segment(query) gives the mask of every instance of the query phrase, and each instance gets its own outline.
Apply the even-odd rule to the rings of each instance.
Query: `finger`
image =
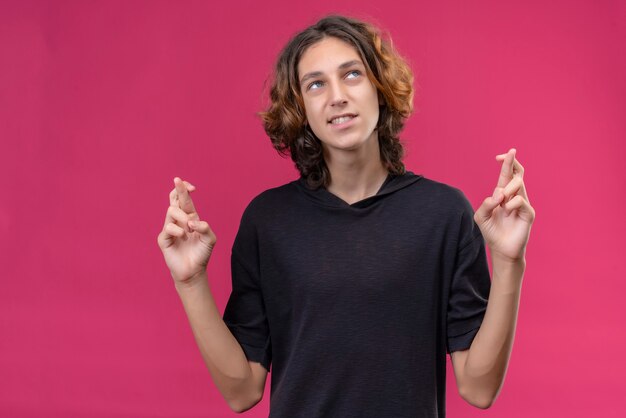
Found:
[[[157,237],[157,241],[160,248],[164,249],[170,247],[174,242],[176,238],[180,238],[185,236],[184,230],[178,226],[172,223],[168,223]]]
[[[475,212],[474,219],[477,223],[481,223],[490,218],[494,209],[503,201],[504,194],[502,192],[502,188],[496,188],[492,196],[486,198],[481,205]]]
[[[503,190],[504,197],[503,202],[507,202],[512,199],[516,195],[520,195],[526,199],[526,194],[522,177],[515,176]]]
[[[169,197],[170,205],[179,206],[178,201],[177,189],[175,188],[169,193]],[[192,185],[186,182],[184,182],[187,186],[188,191],[191,192],[195,191],[195,186]]]
[[[183,182],[180,178],[176,177],[174,181],[176,188],[178,198],[178,202],[181,209],[187,213],[192,213],[196,211],[191,198],[188,191]]]
[[[183,182],[187,187],[188,191],[190,191],[190,192],[196,189],[195,186],[190,183],[186,181],[183,181]]]
[[[174,223],[184,228],[190,233],[191,231],[187,226],[189,220],[193,220],[197,219],[197,214],[189,214],[185,212],[180,208],[176,206],[169,206],[167,210],[164,227],[169,223]]]
[[[514,175],[518,175],[521,177],[523,177],[524,173],[524,168],[521,164],[517,159],[514,159],[514,165],[513,169],[514,171]]]
[[[175,187],[170,193],[169,196],[170,206],[174,206],[179,207],[178,203],[178,199],[176,189]]]
[[[530,221],[530,222],[534,221],[535,215],[535,211],[526,199],[519,195],[517,195],[503,206],[506,214],[509,215],[516,209],[519,213],[520,217],[524,218]]]
[[[190,228],[194,231],[198,232],[200,235],[200,240],[203,242],[208,244],[212,246],[215,245],[216,237],[212,230],[207,222],[198,220],[192,220],[188,222]]]
[[[521,164],[517,159],[513,159],[513,177],[516,178],[521,178],[522,180],[522,185],[518,193],[519,194],[523,196],[529,202],[529,198],[523,182],[524,172],[525,172],[524,168]]]
[[[496,160],[501,161],[508,155],[508,152],[506,153],[496,155]]]
[[[167,236],[173,237],[180,238],[185,236],[185,232],[184,229],[177,225],[173,223],[169,223],[165,226],[164,231],[166,232]]]
[[[523,177],[524,172],[524,168],[519,161],[515,157],[513,160],[513,169],[514,175],[518,174],[522,176]],[[501,154],[496,156],[496,161],[501,161],[505,158],[507,154]]]
[[[516,151],[513,147],[504,157],[499,177],[498,182],[496,187],[500,187],[504,188],[509,182],[513,177],[513,163]]]

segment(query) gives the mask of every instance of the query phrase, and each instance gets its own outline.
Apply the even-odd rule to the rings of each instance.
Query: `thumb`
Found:
[[[204,221],[194,220],[189,220],[188,224],[192,231],[195,231],[201,234],[200,240],[208,244],[215,244],[216,238],[208,223]]]
[[[500,187],[497,187],[494,191],[493,195],[486,198],[478,209],[476,210],[475,217],[476,222],[479,223],[483,222],[489,219],[494,209],[501,203],[504,196]]]

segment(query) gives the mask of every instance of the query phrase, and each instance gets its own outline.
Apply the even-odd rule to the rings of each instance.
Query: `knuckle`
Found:
[[[181,227],[172,223],[170,225],[169,223],[168,233],[173,236],[180,236],[181,234]]]
[[[177,220],[178,221],[182,221],[187,219],[186,217],[187,215],[183,210],[178,207],[174,206],[172,206],[172,212],[173,218]]]

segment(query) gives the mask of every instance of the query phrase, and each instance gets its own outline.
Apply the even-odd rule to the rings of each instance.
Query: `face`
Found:
[[[314,133],[322,142],[325,152],[350,151],[363,147],[372,141],[378,141],[376,128],[379,116],[379,103],[377,90],[367,77],[364,64],[354,47],[338,38],[327,37],[307,49],[303,54],[298,65],[300,88],[304,103],[307,121]]]

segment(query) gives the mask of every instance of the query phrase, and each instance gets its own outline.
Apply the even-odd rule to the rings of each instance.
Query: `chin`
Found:
[[[347,140],[343,141],[338,141],[325,144],[327,148],[331,148],[336,150],[347,151],[355,151],[365,146],[366,141],[360,140]]]

